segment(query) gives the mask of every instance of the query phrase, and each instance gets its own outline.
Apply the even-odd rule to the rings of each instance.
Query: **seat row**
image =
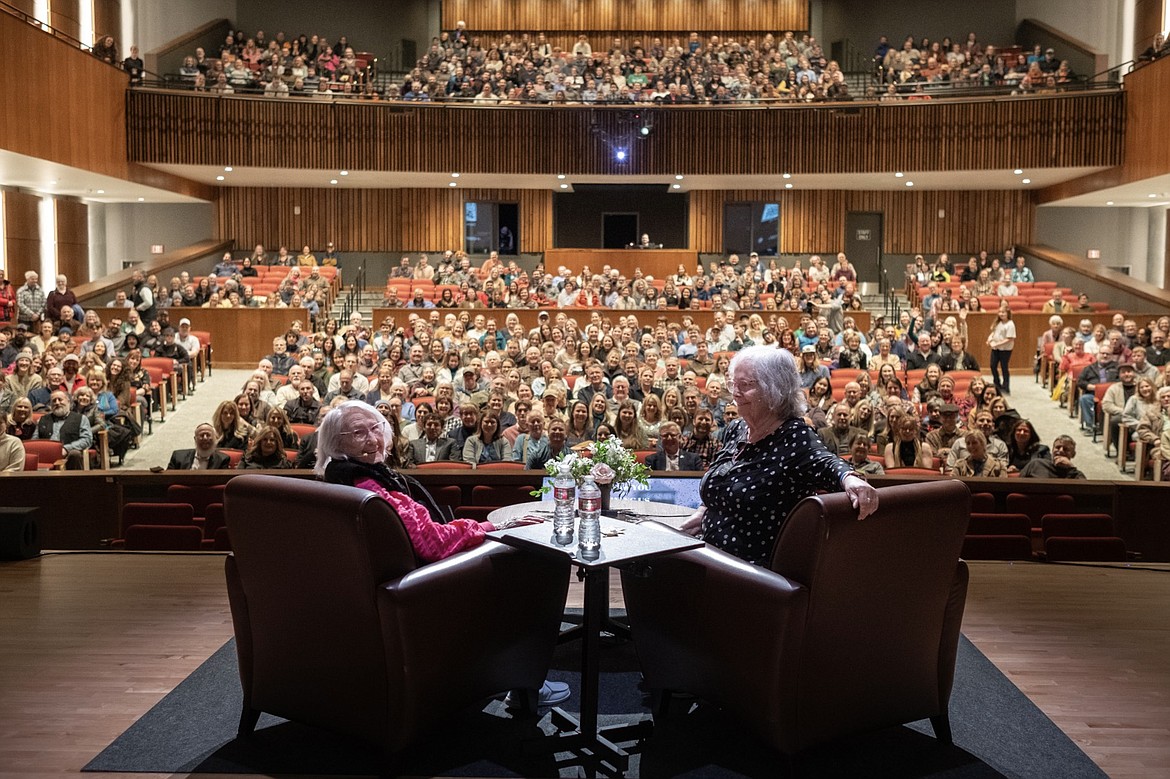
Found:
[[[1125,542],[1118,534],[1112,516],[1102,513],[1077,513],[1075,499],[1069,495],[1035,495],[1011,492],[1006,496],[1005,511],[998,511],[992,493],[977,493],[972,495],[972,512],[963,547],[963,558],[970,560],[1024,560],[1126,562],[1128,558]]]

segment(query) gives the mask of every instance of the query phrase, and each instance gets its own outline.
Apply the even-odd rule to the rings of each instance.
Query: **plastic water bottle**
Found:
[[[566,462],[560,465],[558,474],[553,484],[553,493],[555,506],[553,524],[555,537],[558,543],[567,544],[571,542],[573,538],[576,506],[576,483],[570,472],[570,467]]]
[[[591,476],[586,476],[584,482],[578,490],[578,510],[579,518],[578,543],[583,559],[595,559],[599,556],[600,542],[601,491]]]

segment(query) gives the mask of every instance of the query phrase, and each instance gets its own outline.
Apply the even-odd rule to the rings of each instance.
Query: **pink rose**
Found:
[[[591,473],[595,482],[599,484],[608,484],[612,482],[616,475],[611,467],[604,463],[598,463],[593,466]]]

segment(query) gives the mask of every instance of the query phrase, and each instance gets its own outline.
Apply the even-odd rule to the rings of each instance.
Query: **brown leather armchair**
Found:
[[[400,520],[389,504],[365,490],[269,475],[242,475],[227,484],[224,511],[234,553],[227,558],[226,571],[244,698],[239,735],[251,734],[261,711],[361,738],[382,747],[388,761],[442,717],[495,693],[513,689],[538,690],[543,683],[556,643],[569,580],[569,562],[514,550],[491,540],[442,561],[420,565]]]
[[[623,572],[622,580],[632,633],[647,685],[661,697],[658,714],[665,714],[670,691],[685,691],[717,704],[785,755],[847,735],[930,717],[938,740],[950,743],[948,705],[967,584],[967,566],[959,557],[969,516],[970,497],[966,485],[955,480],[881,488],[878,513],[859,523],[844,493],[807,498],[794,508],[777,541],[770,569],[754,566],[709,546],[653,561],[648,570]]]

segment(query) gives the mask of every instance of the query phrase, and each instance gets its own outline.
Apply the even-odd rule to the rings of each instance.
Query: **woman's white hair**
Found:
[[[739,350],[732,359],[729,366],[730,381],[734,383],[737,366],[750,363],[755,369],[756,378],[767,404],[783,421],[804,415],[807,410],[807,403],[800,381],[795,358],[786,350],[770,345],[756,345]]]
[[[381,424],[385,449],[381,454],[379,461],[385,460],[387,454],[395,442],[393,431],[388,421],[371,406],[360,400],[350,400],[341,404],[326,414],[318,429],[317,462],[314,470],[317,475],[323,477],[326,468],[331,460],[344,458],[341,447],[341,439],[345,433],[349,433],[355,418],[373,424]]]

